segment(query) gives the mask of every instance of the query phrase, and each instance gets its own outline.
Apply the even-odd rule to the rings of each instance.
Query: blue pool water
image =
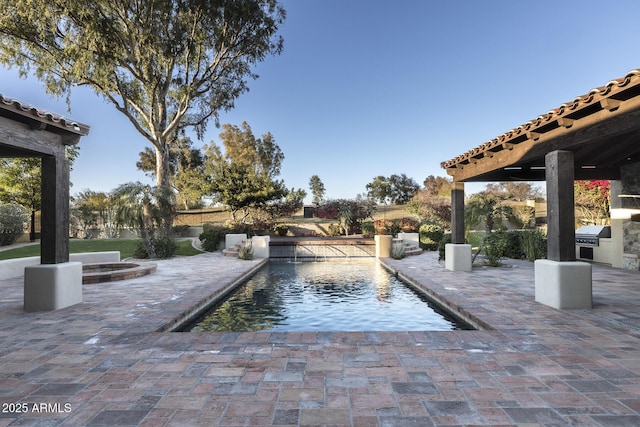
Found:
[[[194,332],[203,331],[241,332],[248,331],[443,331],[470,328],[466,325],[436,311],[425,296],[409,287],[387,271],[376,260],[341,262],[306,262],[300,263],[272,262],[238,288],[224,301],[216,305],[206,314],[196,320],[195,325],[187,329]]]

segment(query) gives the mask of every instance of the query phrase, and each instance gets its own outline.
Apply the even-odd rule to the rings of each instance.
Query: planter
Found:
[[[376,228],[375,231],[377,235],[385,235],[389,234],[387,229],[385,228]]]

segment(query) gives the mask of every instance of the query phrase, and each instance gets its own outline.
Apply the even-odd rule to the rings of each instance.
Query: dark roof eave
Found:
[[[18,100],[7,98],[0,94],[0,116],[6,117],[55,133],[65,134],[70,137],[63,139],[72,145],[79,141],[79,137],[88,135],[90,130],[90,126],[68,119],[63,116],[50,112],[25,104]]]

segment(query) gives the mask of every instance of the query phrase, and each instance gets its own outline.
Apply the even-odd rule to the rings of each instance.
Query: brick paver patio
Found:
[[[259,263],[208,254],[159,262],[158,271],[151,276],[107,284],[84,285],[84,303],[55,312],[25,313],[22,308],[22,278],[0,281],[0,426],[92,426],[109,425],[180,426],[316,426],[551,425],[608,426],[640,425],[640,274],[594,265],[594,309],[557,311],[533,301],[533,266],[526,262],[510,262],[506,268],[476,268],[470,273],[446,272],[433,252],[400,260],[383,260],[388,266],[425,287],[435,295],[489,330],[441,332],[259,333],[177,333],[156,331]]]

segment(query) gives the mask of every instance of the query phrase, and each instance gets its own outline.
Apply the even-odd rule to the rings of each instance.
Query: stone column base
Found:
[[[535,278],[535,300],[541,303],[557,309],[592,309],[592,268],[590,263],[575,261],[536,260],[534,264]]]
[[[387,258],[391,256],[391,252],[392,236],[390,235],[375,235],[374,238],[376,245],[376,257],[380,258],[381,257]]]
[[[235,247],[240,244],[244,241],[247,240],[247,234],[241,233],[243,234],[226,234],[225,237],[225,249],[230,249]]]
[[[64,308],[82,302],[82,262],[66,262],[68,263],[50,264],[43,264],[25,267],[24,284],[24,310],[29,312],[36,311],[49,311]]]
[[[270,236],[253,236],[251,240],[252,242],[252,248],[254,252],[254,258],[269,258],[270,254],[269,248]]]
[[[445,269],[453,271],[472,271],[472,247],[468,244],[445,244]]]

